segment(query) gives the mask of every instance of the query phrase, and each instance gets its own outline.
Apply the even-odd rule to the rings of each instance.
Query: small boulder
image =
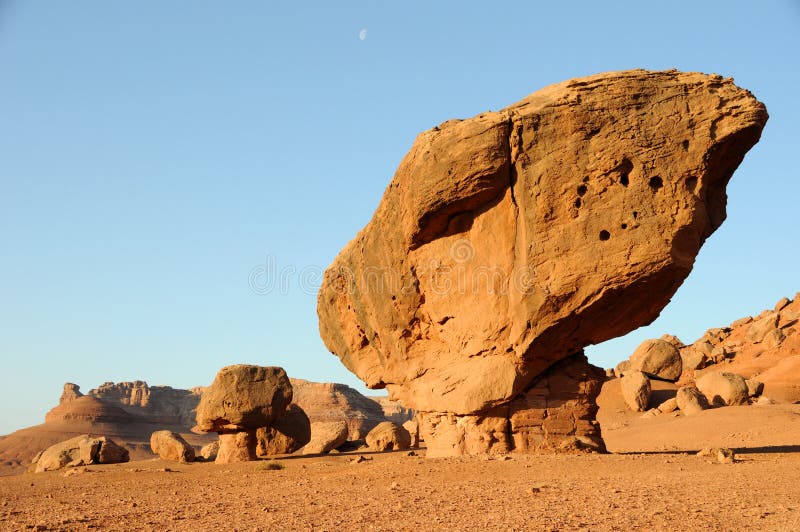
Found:
[[[618,363],[614,369],[617,376],[620,377],[628,370],[629,370],[631,364],[629,360],[624,360],[619,363]]]
[[[647,340],[639,345],[630,358],[631,369],[638,370],[649,376],[670,381],[676,381],[680,376],[682,372],[682,362],[680,354],[677,348],[671,343],[667,341],[659,339]]]
[[[679,388],[676,394],[676,403],[678,407],[684,415],[694,415],[700,413],[708,407],[708,403],[704,395],[695,386],[686,386]]]
[[[347,423],[344,421],[332,421],[330,422],[315,422],[311,423],[311,440],[303,447],[303,454],[321,454],[326,453],[342,445],[347,441],[348,433]]]
[[[685,344],[677,337],[673,335],[669,334],[665,334],[661,336],[660,340],[666,341],[674,346],[678,349],[685,347]]]
[[[651,385],[650,381],[645,374],[637,370],[630,370],[625,373],[621,380],[621,389],[624,400],[631,410],[636,411],[646,411],[649,402],[651,393]]]
[[[661,403],[657,408],[662,413],[670,413],[678,409],[677,400],[675,397],[668,399]]]
[[[261,457],[272,456],[282,454],[291,454],[306,445],[311,440],[311,423],[304,410],[296,404],[292,404],[287,411],[269,427],[258,429],[256,433],[257,439],[257,455]]]
[[[371,450],[378,451],[402,450],[407,449],[411,446],[411,437],[408,431],[401,426],[389,421],[385,421],[374,427],[366,436],[366,443]]]
[[[416,449],[419,445],[419,424],[414,418],[403,423],[403,427],[409,434],[411,438],[411,447]]]
[[[214,461],[217,456],[219,448],[219,440],[209,443],[202,447],[200,451],[200,455],[204,461]]]
[[[698,452],[697,456],[710,458],[718,463],[728,464],[735,462],[735,454],[733,450],[729,448],[709,448],[707,447]]]
[[[793,302],[789,299],[790,298],[784,297],[782,299],[777,302],[774,308],[774,312],[779,312],[787,306]]]
[[[680,351],[680,355],[682,360],[682,367],[684,371],[689,371],[704,368],[708,360],[707,354],[694,348],[689,347]]]
[[[73,467],[104,463],[114,463],[127,462],[129,458],[128,450],[118,445],[110,439],[103,436],[97,438],[87,435],[82,435],[56,444],[41,452],[33,461],[33,469],[36,473],[61,469],[67,467]],[[108,447],[103,452],[103,446]]]
[[[771,405],[776,404],[776,401],[766,396],[761,395],[763,396],[758,397],[758,399],[755,404],[758,405]]]
[[[750,325],[745,335],[748,340],[754,343],[761,343],[769,333],[777,328],[779,316],[778,312],[770,312]]]
[[[744,378],[737,374],[725,372],[710,372],[704,374],[696,380],[696,386],[703,394],[711,405],[718,406],[725,406],[746,404],[748,397],[748,388]]]
[[[779,347],[786,338],[785,333],[780,329],[773,329],[768,332],[764,337],[761,343],[766,349],[770,349]]]
[[[166,430],[152,432],[150,439],[150,446],[153,453],[166,460],[181,462],[191,462],[195,460],[195,453],[193,447],[187,443],[180,434]]]
[[[763,383],[754,379],[748,379],[745,381],[747,388],[749,397],[755,397],[760,396],[763,391],[764,385]]]

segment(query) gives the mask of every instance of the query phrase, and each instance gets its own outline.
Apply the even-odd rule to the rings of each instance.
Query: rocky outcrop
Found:
[[[53,445],[37,455],[32,462],[32,469],[36,473],[86,465],[128,462],[129,454],[125,448],[118,445],[112,440],[104,436],[94,437],[87,435],[82,435]]]
[[[239,364],[225,367],[218,372],[211,386],[206,389],[197,408],[197,430],[204,432],[218,432],[220,445],[216,460],[217,464],[235,461],[257,460],[257,430],[264,427],[269,427],[285,413],[292,400],[293,390],[288,377],[282,368]]]
[[[347,440],[359,440],[365,438],[368,432],[378,424],[386,420],[383,409],[377,402],[363,395],[356,390],[346,385],[337,383],[321,383],[298,379],[291,379],[293,390],[293,402],[302,408],[312,423],[325,422],[344,421],[348,428]]]
[[[133,414],[150,418],[153,422],[168,425],[177,425],[191,427],[194,423],[197,408],[203,388],[178,389],[167,386],[149,386],[145,381],[138,381],[117,383],[107,382],[94,389],[90,390],[87,395],[92,396],[105,402],[119,407]]]
[[[59,404],[67,402],[78,398],[83,396],[78,385],[73,383],[64,383],[63,390],[59,400]]]
[[[412,439],[410,434],[405,428],[390,421],[386,421],[379,424],[368,433],[365,440],[368,447],[374,451],[381,452],[395,450],[403,450],[411,447]]]
[[[192,446],[187,443],[180,434],[166,430],[154,432],[151,436],[150,441],[151,451],[162,459],[186,463],[191,462],[195,460],[195,452]]]
[[[701,244],[725,220],[726,184],[750,147],[757,141],[768,116],[763,105],[728,79],[704,74],[637,70],[596,75],[550,86],[499,112],[489,112],[467,120],[452,120],[420,135],[400,165],[370,223],[342,251],[325,273],[318,300],[320,331],[326,346],[371,388],[388,388],[391,398],[424,414],[422,427],[449,425],[452,416],[464,419],[454,430],[480,433],[478,449],[502,431],[502,423],[489,425],[548,368],[585,347],[624,334],[655,319],[690,271]],[[468,452],[458,445],[453,452]]]

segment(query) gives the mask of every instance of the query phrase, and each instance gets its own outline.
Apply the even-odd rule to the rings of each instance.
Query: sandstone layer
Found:
[[[719,75],[636,70],[596,75],[550,86],[499,112],[488,112],[467,120],[452,120],[419,135],[397,170],[369,224],[345,247],[325,273],[318,299],[320,333],[327,347],[371,388],[387,388],[391,398],[416,411],[480,417],[509,404],[547,368],[587,346],[615,337],[653,321],[691,270],[701,245],[726,217],[726,185],[748,150],[757,142],[767,119],[766,108],[750,94]]]

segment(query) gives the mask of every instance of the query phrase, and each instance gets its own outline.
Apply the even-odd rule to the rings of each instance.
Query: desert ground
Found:
[[[319,456],[294,456],[236,464],[193,463],[185,464],[155,459],[50,472],[0,477],[2,529],[77,530],[91,529],[204,530],[220,527],[233,530],[338,529],[396,530],[479,529],[502,530],[627,530],[631,529],[672,530],[798,530],[800,521],[800,405],[730,406],[661,422],[613,409],[613,395],[605,404],[606,421],[614,426],[603,431],[610,454],[528,455],[426,459],[424,449],[383,453],[351,452]],[[736,462],[724,464],[695,454],[699,445],[736,447]],[[629,452],[634,447],[651,449],[647,452]]]
[[[210,463],[179,464],[157,460],[85,468],[67,476],[61,472],[0,478],[3,529],[70,530],[102,529],[205,530],[221,527],[229,530],[340,529],[391,530],[486,529],[497,530],[628,530],[632,529],[797,530],[800,525],[799,449],[762,448],[740,454],[738,463],[721,465],[689,453],[612,454],[602,455],[515,455],[506,460],[474,457],[427,459],[402,452],[362,454],[367,461],[356,463],[352,453],[278,460],[284,470],[266,470],[264,462],[217,465]]]

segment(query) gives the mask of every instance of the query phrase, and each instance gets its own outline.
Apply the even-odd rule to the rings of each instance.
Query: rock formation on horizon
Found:
[[[537,378],[564,358],[580,356],[583,347],[617,337],[653,321],[688,275],[703,241],[725,220],[726,185],[748,150],[757,142],[767,119],[765,106],[721,75],[634,70],[594,75],[549,86],[498,112],[488,112],[467,120],[451,120],[420,135],[398,168],[369,224],[345,247],[325,273],[318,299],[320,333],[327,347],[371,388],[388,388],[391,398],[421,413],[420,433],[436,455],[502,451],[504,444],[490,445],[511,421],[510,406],[537,384]],[[517,450],[559,447],[567,439],[585,436],[583,424],[564,416],[564,425],[552,434],[540,424],[538,434]],[[595,368],[577,358],[573,364],[583,365],[577,382],[592,381]],[[579,404],[594,400],[578,386],[573,400]],[[544,402],[560,392],[549,387]]]

